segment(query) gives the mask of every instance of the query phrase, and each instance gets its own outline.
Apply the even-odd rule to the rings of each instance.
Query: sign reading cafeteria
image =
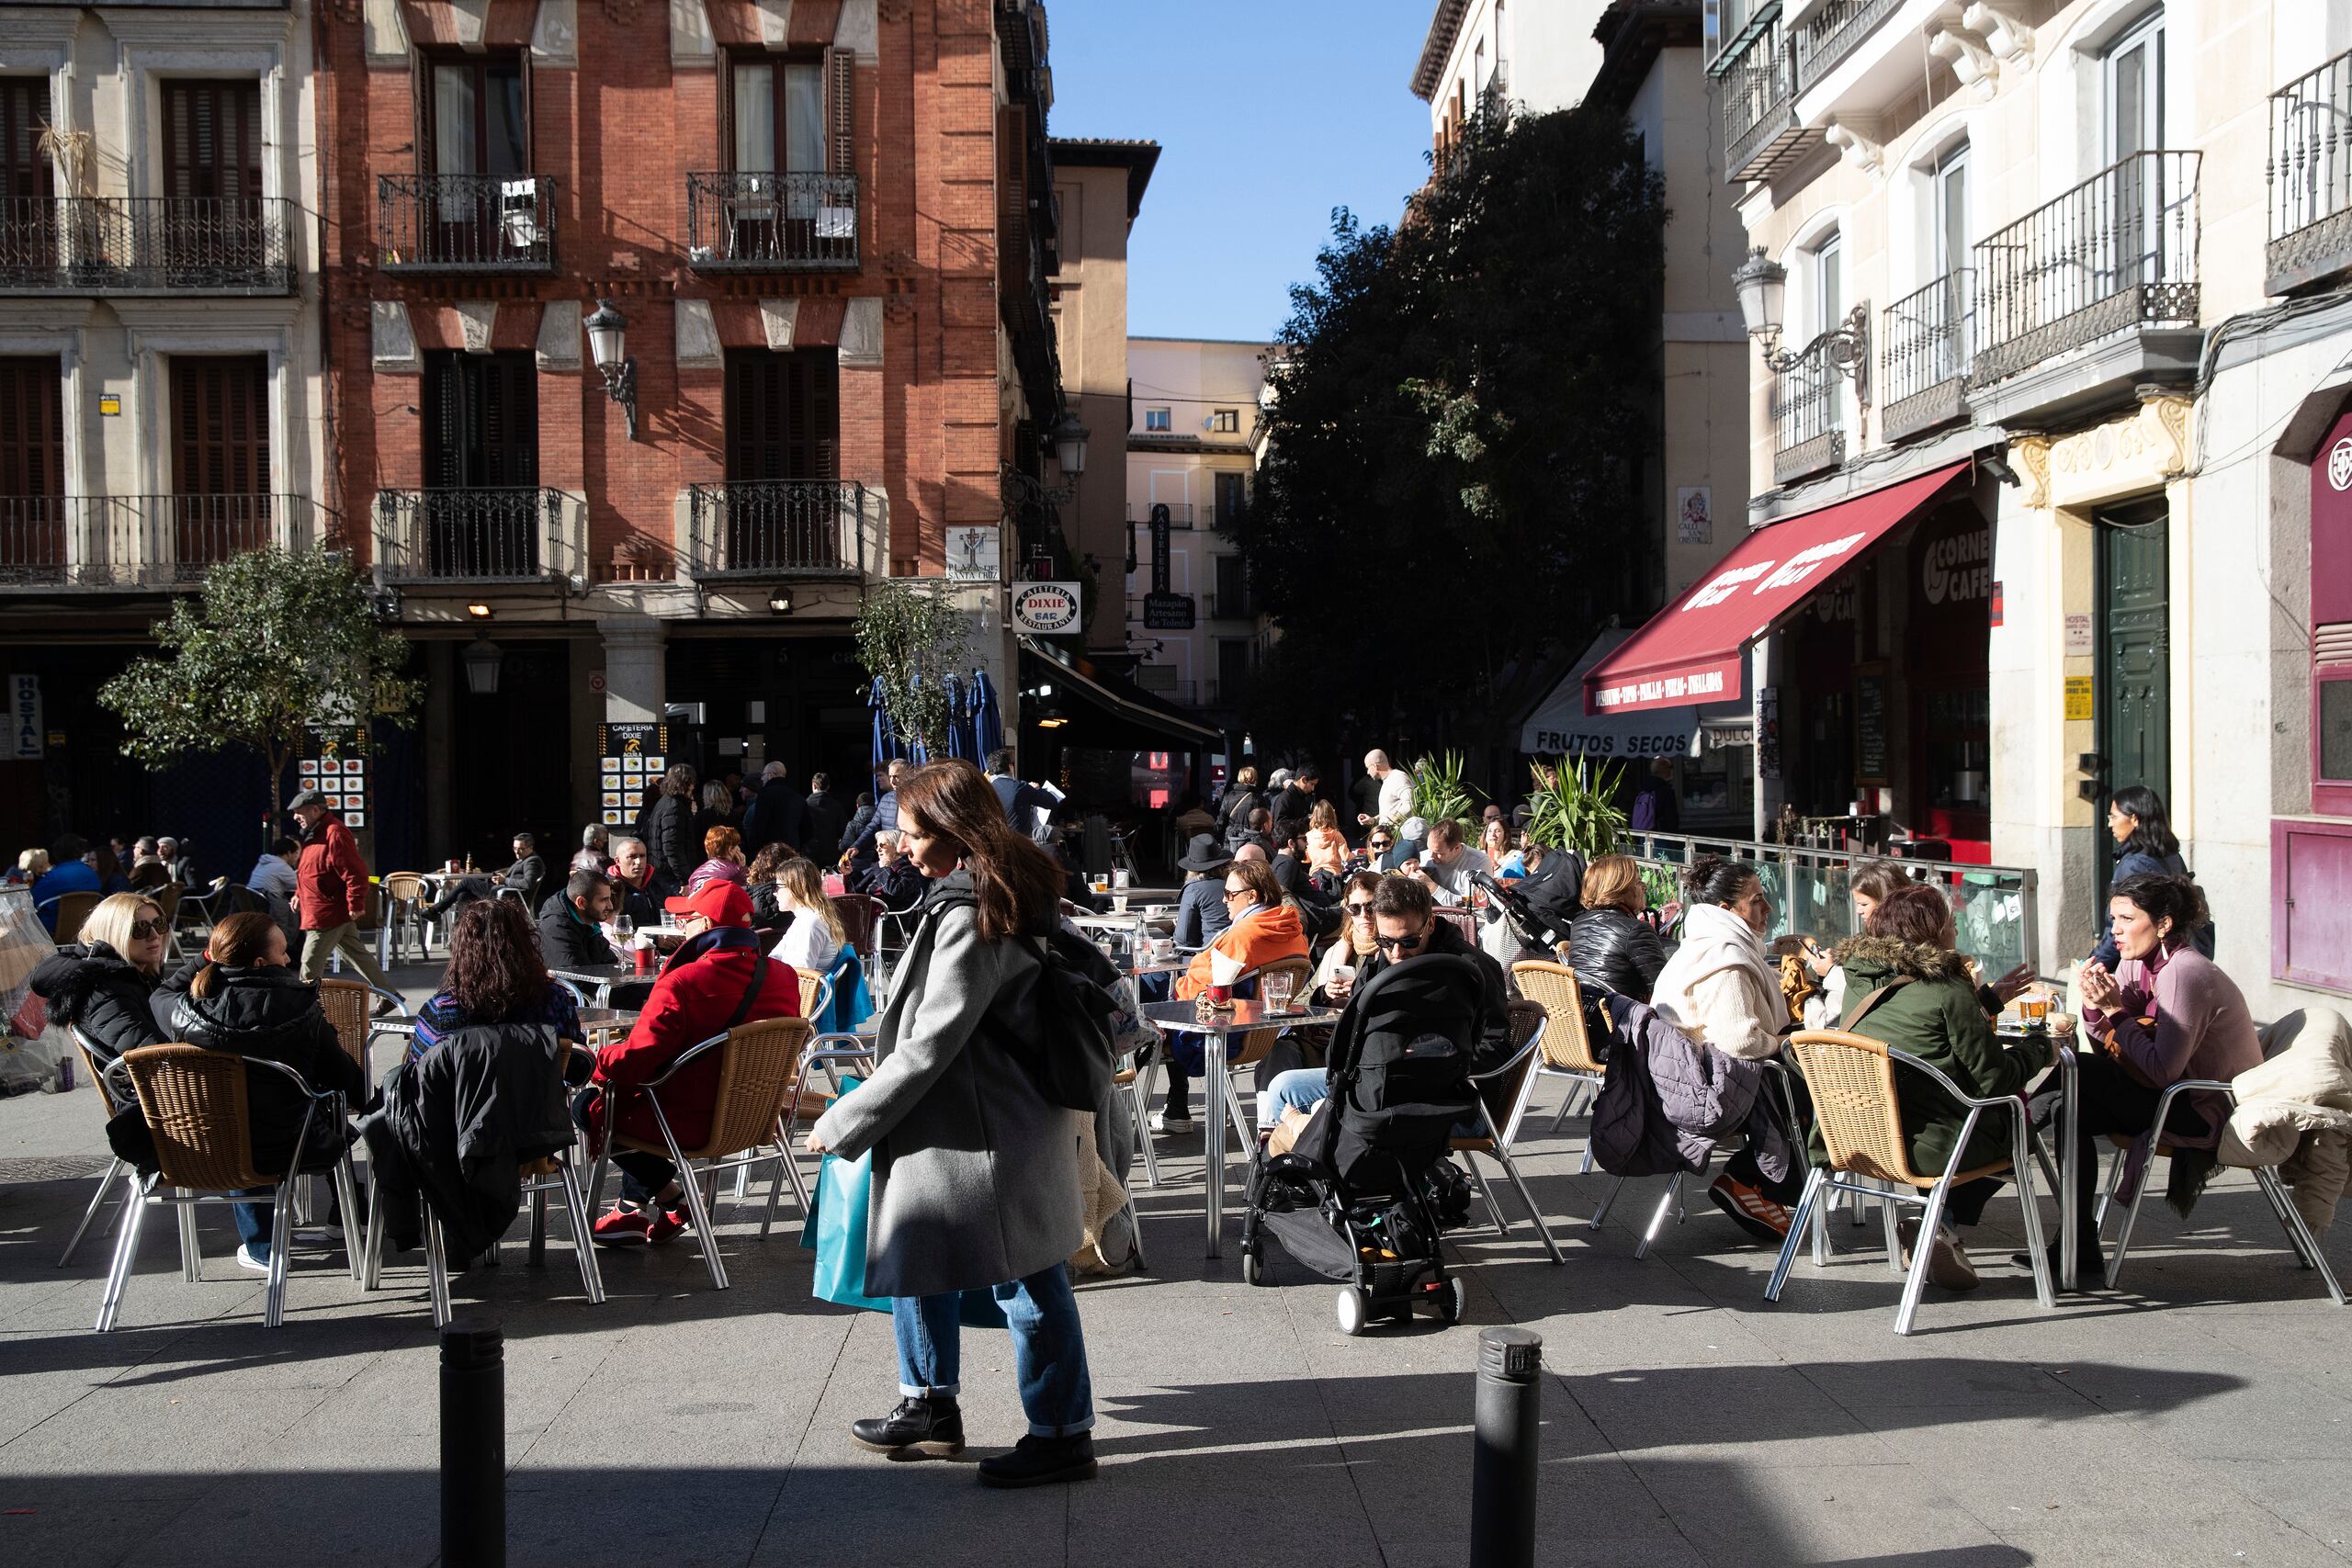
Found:
[[[1012,594],[1012,615],[1018,631],[1047,635],[1071,631],[1079,622],[1081,602],[1080,586],[1075,582],[1030,582],[1017,587]]]
[[[667,726],[651,722],[617,722],[600,725],[599,766],[601,817],[605,827],[617,827],[634,821],[648,787],[659,782],[666,770]]]
[[[366,726],[310,727],[305,733],[304,751],[298,763],[300,787],[319,789],[325,796],[328,807],[339,814],[346,826],[357,830],[368,827],[368,790],[369,730]]]

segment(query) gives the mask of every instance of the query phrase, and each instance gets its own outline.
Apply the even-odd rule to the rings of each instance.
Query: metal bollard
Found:
[[[1517,1327],[1494,1327],[1481,1331],[1476,1397],[1470,1568],[1533,1568],[1542,1340],[1539,1335]]]
[[[441,1462],[441,1562],[444,1568],[503,1568],[506,1559],[503,1427],[503,1359],[502,1330],[486,1321],[453,1318],[440,1332]]]

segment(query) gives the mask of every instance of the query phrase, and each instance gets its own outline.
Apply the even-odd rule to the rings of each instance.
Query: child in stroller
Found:
[[[1444,1226],[1467,1220],[1470,1196],[1466,1179],[1449,1159],[1449,1143],[1457,1122],[1476,1116],[1476,1051],[1490,1021],[1477,956],[1434,952],[1392,964],[1363,985],[1335,1031],[1327,1063],[1330,1088],[1290,1152],[1265,1158],[1252,1180],[1241,1238],[1243,1278],[1253,1286],[1265,1280],[1262,1232],[1271,1230],[1293,1259],[1346,1285],[1337,1299],[1340,1326],[1352,1336],[1375,1318],[1410,1315],[1415,1302],[1430,1302],[1447,1323],[1460,1319],[1465,1288],[1446,1270],[1439,1238]]]

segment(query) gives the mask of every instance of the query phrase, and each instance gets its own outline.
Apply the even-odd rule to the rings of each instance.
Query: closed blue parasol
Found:
[[[873,717],[873,768],[878,772],[889,761],[908,756],[908,750],[899,736],[885,706],[881,681],[876,676],[869,688],[868,703]]]
[[[948,755],[952,758],[976,760],[969,715],[969,688],[963,680],[951,672],[945,678],[949,714],[947,741]]]
[[[975,758],[985,758],[1003,744],[1003,726],[997,694],[985,670],[974,669],[967,685],[967,694]]]

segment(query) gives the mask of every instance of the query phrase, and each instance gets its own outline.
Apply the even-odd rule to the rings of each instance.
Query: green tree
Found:
[[[880,682],[884,711],[900,736],[910,743],[919,740],[933,757],[947,756],[945,739],[952,718],[945,679],[969,660],[969,619],[948,597],[945,580],[933,580],[936,588],[919,588],[887,579],[869,591],[853,627],[858,660],[870,677]]]
[[[175,600],[169,616],[153,628],[163,653],[136,659],[100,690],[99,700],[125,721],[125,753],[153,767],[243,744],[261,752],[268,771],[269,799],[278,801],[286,772],[310,724],[356,724],[380,717],[405,728],[413,723],[423,683],[403,674],[410,650],[402,637],[376,621],[365,581],[337,555],[272,547],[238,555],[209,569],[200,598]]]
[[[1641,488],[1645,455],[1655,444],[1657,387],[1640,369],[1655,360],[1664,214],[1659,183],[1622,122],[1576,110],[1479,122],[1397,229],[1365,228],[1340,210],[1314,283],[1293,288],[1293,315],[1278,335],[1266,455],[1244,543],[1254,594],[1280,629],[1249,708],[1257,733],[1296,736],[1326,748],[1346,738],[1509,750],[1504,726],[1609,615],[1646,614],[1657,597],[1654,507]]]

